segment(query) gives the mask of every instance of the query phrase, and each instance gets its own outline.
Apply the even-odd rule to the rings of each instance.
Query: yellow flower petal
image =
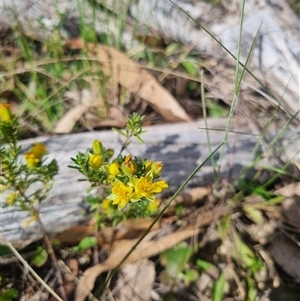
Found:
[[[34,155],[36,158],[41,159],[46,152],[46,146],[42,144],[38,143],[37,143],[31,148],[30,153]]]
[[[33,153],[29,152],[30,153],[25,153],[24,156],[25,159],[28,167],[30,169],[35,169],[40,161],[40,159],[36,157]]]
[[[110,174],[115,176],[119,174],[120,170],[119,172],[119,167],[120,167],[118,163],[116,162],[112,163],[111,163],[108,170]]]
[[[112,189],[112,193],[108,198],[112,200],[114,205],[118,205],[118,209],[121,210],[125,207],[126,204],[128,204],[131,198],[133,192],[133,188],[126,185],[119,181],[117,181],[113,187]]]
[[[146,177],[142,177],[136,182],[135,186],[135,190],[134,199],[140,198],[144,197],[151,201],[155,200],[154,194],[160,193],[161,192],[167,188],[168,188],[168,184],[164,181],[161,181],[153,182],[149,179]]]

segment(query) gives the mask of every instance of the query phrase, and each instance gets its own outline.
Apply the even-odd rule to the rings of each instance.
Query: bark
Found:
[[[92,1],[76,0],[1,0],[0,7],[2,12],[0,24],[3,28],[12,27],[39,40],[48,39],[51,35],[58,34],[64,39],[79,35],[79,19],[81,15],[88,26],[94,26],[98,33],[107,33],[114,39],[120,39],[127,49],[133,51],[140,43],[135,39],[137,31],[148,35],[153,32],[166,38],[194,46],[196,52],[201,56],[209,74],[206,78],[205,84],[211,95],[230,103],[232,98],[234,81],[234,60],[197,24],[190,19],[177,5],[199,22],[232,52],[236,55],[239,24],[240,1],[222,1],[221,5],[213,7],[209,4],[200,1],[184,0],[147,0],[123,1],[115,0],[97,1],[101,5],[90,6]],[[241,171],[254,161],[262,149],[268,154],[260,163],[265,166],[282,166],[290,159],[299,165],[299,131],[296,120],[300,121],[299,106],[299,76],[300,72],[299,57],[299,20],[290,9],[284,0],[247,0],[246,5],[241,52],[241,61],[245,62],[252,43],[257,32],[258,36],[252,52],[248,67],[262,83],[260,84],[247,73],[241,88],[237,109],[251,124],[252,132],[246,127],[235,127],[239,131],[247,134],[232,133],[221,166],[221,179],[232,182]],[[86,221],[87,206],[84,200],[88,186],[85,182],[76,182],[80,175],[66,166],[71,163],[70,158],[80,151],[84,151],[97,138],[110,148],[119,148],[118,138],[111,132],[97,132],[42,138],[38,139],[45,141],[52,157],[58,159],[61,169],[49,198],[41,208],[42,220],[49,234],[58,233],[70,227]],[[168,180],[173,190],[177,188],[197,165],[208,155],[209,149],[206,137],[205,124],[200,121],[186,124],[155,126],[148,129],[144,145],[134,143],[130,145],[129,151],[136,155],[142,155],[154,160],[162,160],[166,166],[163,176]],[[21,224],[29,215],[13,208],[2,209],[0,234],[16,246],[21,247],[41,237],[41,232],[36,225],[32,224],[26,229]],[[259,134],[260,121],[274,114],[277,105],[283,110],[275,115],[284,122],[295,115],[294,126],[285,130],[285,137],[268,150],[268,144],[261,141],[257,153],[251,153],[259,138],[251,133]],[[189,186],[198,185],[211,185],[215,180],[210,160],[193,179]],[[226,124],[224,120],[209,121],[209,127],[220,130],[209,131],[212,149],[222,141]],[[278,130],[268,131],[263,139],[270,143]],[[121,32],[120,20],[125,20],[125,29]],[[23,143],[25,147],[38,140],[29,140]],[[277,125],[282,128],[282,122]],[[283,150],[284,154],[277,154]]]

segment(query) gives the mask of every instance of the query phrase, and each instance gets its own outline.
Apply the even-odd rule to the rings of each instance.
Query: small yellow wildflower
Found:
[[[150,202],[155,200],[155,194],[159,193],[168,188],[168,185],[165,180],[154,182],[149,178],[145,177],[141,177],[135,184],[135,192],[132,197],[132,201],[137,201],[143,197],[147,198]]]
[[[103,200],[101,204],[101,207],[106,210],[107,209],[111,206],[112,202],[110,199],[107,198]]]
[[[101,204],[101,207],[103,211],[108,216],[112,216],[114,214],[116,207],[110,199],[106,198]]]
[[[45,155],[46,151],[46,146],[42,144],[38,143],[37,143],[31,148],[30,153],[33,154],[36,158],[40,159]]]
[[[121,210],[128,204],[131,198],[133,192],[133,188],[125,185],[125,184],[119,181],[116,181],[112,189],[112,194],[107,198],[113,201],[112,205],[118,205],[118,209]]]
[[[91,155],[89,159],[89,164],[92,168],[96,169],[100,167],[102,163],[102,156],[98,154],[93,154],[95,155]]]
[[[12,118],[12,114],[9,108],[10,108],[10,105],[8,104],[4,104],[0,103],[0,120],[4,122],[10,122]]]
[[[152,214],[156,212],[156,210],[157,212],[161,202],[160,199],[157,199],[152,202],[149,202],[148,209],[148,211]]]
[[[40,161],[40,159],[36,157],[33,153],[29,152],[30,153],[25,153],[24,155],[27,165],[29,169],[35,169],[39,163]]]
[[[120,167],[118,163],[116,162],[112,163],[109,166],[108,171],[111,175],[115,176],[119,174],[120,171],[119,168]]]

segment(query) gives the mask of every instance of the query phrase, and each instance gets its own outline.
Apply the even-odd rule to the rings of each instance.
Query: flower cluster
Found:
[[[108,185],[111,187],[111,193],[105,198],[104,202],[107,209],[110,205],[110,201],[112,205],[116,205],[120,211],[129,203],[135,203],[139,201],[145,201],[154,202],[156,193],[157,194],[169,187],[165,180],[157,180],[161,173],[163,166],[162,162],[155,162],[130,155],[124,156],[120,155],[112,161],[113,151],[109,149],[107,151],[99,140],[94,140],[92,149],[88,150],[86,154],[79,153],[75,159],[72,159],[75,163],[78,170],[86,176],[93,186]]]
[[[36,143],[30,150],[30,151],[24,154],[24,157],[26,161],[27,165],[29,169],[34,169],[40,165],[42,157],[46,154],[46,146],[42,144],[38,143]]]
[[[25,153],[24,156],[26,164],[20,160],[21,148],[18,144],[18,133],[19,125],[16,116],[11,112],[8,104],[0,104],[0,166],[1,170],[0,181],[0,193],[5,192],[6,196],[6,206],[18,205],[22,210],[27,209],[32,213],[33,204],[42,202],[47,196],[47,194],[51,188],[54,177],[58,172],[58,166],[56,160],[53,159],[48,165],[43,158],[46,153],[46,146],[42,144],[38,143],[32,146],[29,152]],[[29,193],[30,190],[35,183],[39,183],[39,189],[34,193]]]

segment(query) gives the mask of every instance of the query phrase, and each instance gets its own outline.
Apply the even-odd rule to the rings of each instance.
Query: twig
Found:
[[[22,257],[9,241],[7,241],[1,234],[0,238],[4,241],[5,244],[17,258],[24,266],[33,276],[37,281],[41,283],[46,290],[55,298],[59,301],[65,301],[59,297],[39,276],[30,266]]]
[[[39,214],[35,209],[35,215],[36,213],[37,220],[43,233],[43,237],[49,254],[53,265],[54,265],[55,271],[56,276],[59,287],[59,290],[63,300],[66,301],[67,301],[67,297],[64,289],[62,276],[58,265],[57,261],[51,242],[44,226],[40,218]]]

